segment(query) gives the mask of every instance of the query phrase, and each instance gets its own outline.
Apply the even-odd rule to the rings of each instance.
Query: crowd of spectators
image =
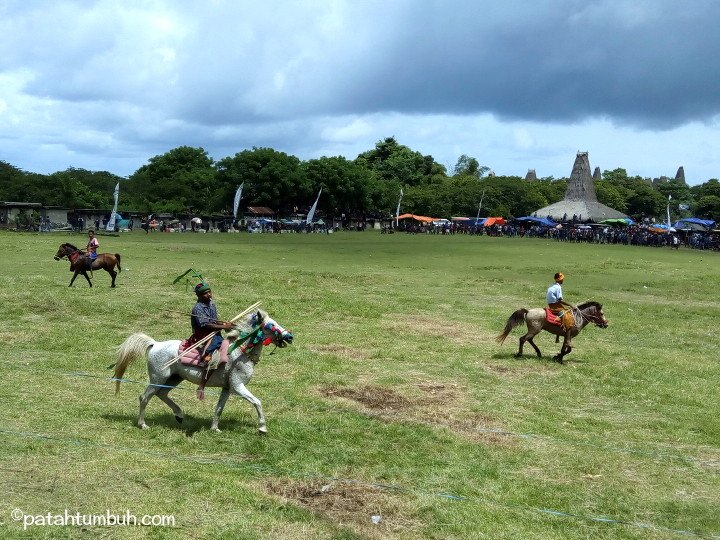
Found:
[[[672,232],[659,232],[650,225],[613,226],[598,224],[563,224],[559,227],[551,227],[513,222],[502,225],[495,225],[488,227],[469,225],[454,222],[442,224],[408,222],[399,224],[397,231],[412,234],[452,235],[456,234],[519,237],[544,238],[562,242],[576,242],[602,244],[615,244],[641,246],[678,248],[683,245],[694,249],[713,250],[720,250],[720,232],[683,230]]]

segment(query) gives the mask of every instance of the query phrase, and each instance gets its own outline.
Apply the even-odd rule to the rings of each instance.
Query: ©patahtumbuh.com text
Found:
[[[11,517],[14,521],[21,522],[25,531],[30,527],[43,526],[141,526],[168,527],[175,527],[175,517],[171,515],[148,514],[139,516],[127,509],[123,514],[107,510],[103,513],[85,514],[78,512],[72,512],[66,509],[61,513],[52,513],[36,514],[28,513],[16,507],[11,513]]]

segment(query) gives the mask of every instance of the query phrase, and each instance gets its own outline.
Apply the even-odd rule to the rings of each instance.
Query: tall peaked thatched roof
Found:
[[[537,180],[537,177],[535,169],[528,169],[528,171],[525,177],[525,180],[531,180],[529,181]]]
[[[686,182],[685,178],[684,167],[680,166],[677,171],[675,178],[675,180],[682,182],[684,185]]]
[[[595,167],[592,178],[594,182],[595,181],[598,181],[602,179],[601,174],[600,167]]]
[[[583,221],[599,221],[612,218],[624,218],[629,217],[622,213],[598,202],[595,190],[593,179],[590,175],[590,166],[587,152],[578,152],[573,167],[564,199],[558,202],[537,210],[534,214],[539,217],[550,217],[556,220],[568,220],[574,217]]]
[[[574,200],[597,201],[593,180],[590,174],[590,166],[587,152],[578,152],[576,158],[566,192],[565,199]]]

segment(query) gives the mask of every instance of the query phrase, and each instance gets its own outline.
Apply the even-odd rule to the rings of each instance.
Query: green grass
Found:
[[[7,538],[533,538],[676,538],[671,529],[720,535],[720,364],[718,360],[718,254],[633,247],[562,244],[544,240],[388,235],[373,232],[324,235],[139,234],[100,237],[101,251],[121,252],[124,269],[114,290],[106,273],[96,271],[92,290],[80,277],[70,289],[68,263],[51,260],[60,242],[86,243],[83,235],[0,233],[0,304],[2,311],[0,373],[0,537]],[[187,417],[180,427],[165,404],[153,399],[147,411],[148,432],[135,427],[141,385],[125,384],[116,398],[108,378],[115,348],[132,332],[143,332],[158,340],[187,337],[188,317],[164,310],[189,311],[195,295],[173,279],[190,267],[200,270],[211,283],[221,317],[228,318],[259,299],[276,320],[296,335],[295,344],[270,356],[266,352],[249,387],[263,401],[270,434],[259,437],[253,408],[234,397],[223,412],[220,435],[209,430],[216,395],[200,403],[188,384],[174,392]],[[500,347],[494,340],[515,308],[541,306],[553,273],[563,270],[568,301],[600,300],[611,323],[610,329],[586,328],[564,366],[548,360],[559,348],[548,333],[536,340],[546,358],[515,359],[519,329]],[[31,515],[63,512],[174,515],[176,527],[36,527],[25,530],[9,516],[15,507]],[[125,375],[132,380],[147,381],[144,363],[138,361]],[[610,517],[630,524],[603,523],[588,518]],[[78,371],[98,378],[71,376]]]

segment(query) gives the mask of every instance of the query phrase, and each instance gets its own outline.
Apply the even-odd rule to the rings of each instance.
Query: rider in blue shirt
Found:
[[[547,289],[546,299],[550,310],[555,314],[561,317],[563,329],[567,332],[572,329],[575,323],[572,305],[563,301],[562,284],[564,281],[564,275],[561,271],[554,275],[555,282]]]
[[[201,355],[203,360],[209,363],[212,353],[216,350],[220,348],[223,339],[220,330],[230,330],[234,328],[233,323],[218,320],[217,308],[212,299],[212,292],[209,284],[203,281],[195,286],[194,290],[198,300],[191,312],[191,325],[193,333],[188,341],[191,344],[198,342],[212,333],[217,332],[215,336],[205,345]],[[204,399],[204,390],[205,384],[211,373],[210,369],[206,371],[198,389],[197,394],[199,399]]]

